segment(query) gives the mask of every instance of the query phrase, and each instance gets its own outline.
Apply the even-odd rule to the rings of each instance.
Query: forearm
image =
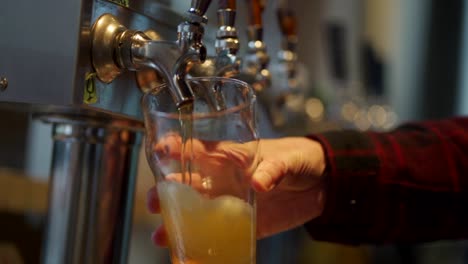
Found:
[[[464,238],[468,237],[468,177],[468,119],[457,119],[437,122],[407,125],[388,133],[377,133],[341,132],[318,135],[313,137],[321,142],[328,158],[328,185],[326,206],[322,216],[306,225],[312,236],[317,239],[345,243],[373,243],[426,241],[430,240]]]

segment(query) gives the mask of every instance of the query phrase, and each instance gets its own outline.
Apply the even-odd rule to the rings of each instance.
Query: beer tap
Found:
[[[279,24],[280,30],[282,34],[282,47],[278,54],[278,59],[280,66],[285,68],[286,77],[287,81],[287,88],[293,89],[297,87],[296,74],[297,50],[297,44],[298,40],[297,35],[297,22],[293,10],[285,7],[279,7],[277,10],[277,17]]]
[[[281,130],[286,134],[294,134],[301,130],[301,124],[306,124],[308,119],[305,113],[305,87],[304,72],[300,70],[300,66],[297,60],[297,45],[298,41],[297,32],[297,21],[293,10],[289,8],[283,3],[277,8],[276,13],[280,31],[282,36],[281,42],[281,48],[277,55],[278,63],[272,70],[275,74],[275,83],[270,110],[273,114],[273,123],[276,128]]]
[[[290,9],[284,6],[281,6],[276,9],[277,18],[282,38],[281,41],[281,48],[277,55],[278,63],[273,70],[276,76],[275,83],[274,99],[273,99],[275,106],[279,108],[283,107],[286,102],[288,96],[297,91],[298,86],[297,77],[297,41],[298,41],[296,29],[297,29],[296,20],[293,10]]]
[[[207,76],[230,77],[238,75],[240,66],[240,60],[237,55],[240,46],[237,31],[235,26],[236,10],[236,0],[219,0],[218,5],[217,17],[218,19],[218,29],[216,35],[215,47],[216,51],[216,56],[208,57],[203,64],[198,64],[191,66],[189,74],[192,76]]]
[[[161,76],[165,84],[158,87],[158,89],[169,89],[175,104],[179,107],[193,101],[194,93],[185,80],[188,72],[189,64],[203,63],[206,58],[206,48],[203,43],[204,29],[207,19],[204,15],[209,7],[211,0],[192,0],[190,9],[185,13],[185,21],[178,25],[178,37],[176,41],[153,40],[143,32],[127,29],[118,22],[116,18],[109,14],[102,15],[94,25],[92,31],[92,47],[93,65],[100,80],[106,83],[112,82],[123,70],[130,70],[137,71],[148,67],[156,70]]]
[[[239,61],[237,58],[237,53],[239,49],[239,42],[237,32],[235,25],[236,11],[236,0],[219,0],[219,9],[217,13],[218,19],[218,23],[219,27],[217,32],[215,46],[218,57],[224,57],[230,58],[231,64]]]
[[[247,4],[249,9],[249,24],[247,29],[248,41],[248,45],[247,52],[244,58],[242,72],[240,78],[251,84],[257,93],[264,91],[264,89],[271,85],[271,76],[268,69],[269,57],[267,53],[266,46],[263,40],[263,28],[262,13],[264,9],[264,4],[262,0],[247,0]]]

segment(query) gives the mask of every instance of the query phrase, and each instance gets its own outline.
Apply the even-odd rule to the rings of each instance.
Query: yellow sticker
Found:
[[[109,1],[114,3],[125,7],[129,7],[129,1],[131,0],[109,0]]]
[[[83,100],[85,104],[93,104],[97,102],[98,101],[98,97],[96,89],[95,80],[96,73],[87,73],[85,79],[85,83],[84,96]]]

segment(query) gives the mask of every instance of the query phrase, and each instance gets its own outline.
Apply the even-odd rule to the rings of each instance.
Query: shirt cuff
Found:
[[[378,193],[375,186],[379,165],[379,160],[372,139],[369,134],[352,131],[341,131],[339,132],[331,132],[310,136],[310,138],[319,142],[324,149],[327,165],[326,172],[327,184],[325,208],[321,216],[307,223],[305,227],[314,239],[351,244],[356,244],[369,236],[369,232],[373,224],[372,217]]]

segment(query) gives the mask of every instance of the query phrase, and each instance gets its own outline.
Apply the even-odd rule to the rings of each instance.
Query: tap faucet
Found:
[[[211,56],[207,58],[203,64],[193,65],[190,70],[190,75],[195,76],[207,76],[230,77],[236,76],[239,72],[240,64],[240,60],[237,55],[240,46],[237,31],[235,26],[236,10],[236,0],[220,0],[218,3],[217,19],[218,17],[218,29],[216,33],[216,39],[215,44],[216,56]]]
[[[263,28],[262,13],[264,9],[264,3],[260,0],[247,0],[250,14],[249,15],[249,24],[247,29],[248,43],[248,47],[247,52],[244,58],[241,78],[251,84],[257,92],[262,92],[263,90],[271,85],[271,76],[268,69],[269,57],[267,51],[265,42],[263,40]]]
[[[139,70],[149,67],[155,69],[163,78],[165,85],[160,85],[160,89],[168,88],[175,103],[179,107],[193,101],[194,93],[186,81],[189,64],[203,63],[206,58],[206,48],[203,43],[204,29],[207,19],[204,15],[209,7],[211,0],[192,0],[190,9],[185,13],[186,20],[177,27],[177,41],[169,41],[153,40],[143,32],[126,29],[110,14],[102,15],[94,25],[92,31],[92,45],[93,65],[96,70],[98,78],[107,83],[111,82],[123,70]]]
[[[287,81],[287,87],[293,89],[297,87],[296,75],[297,53],[297,44],[298,40],[297,35],[297,23],[294,11],[286,7],[279,7],[277,10],[277,17],[279,24],[280,30],[282,34],[282,47],[278,54],[278,60],[281,66],[285,68]]]
[[[236,56],[239,49],[239,41],[236,28],[235,29],[236,6],[236,0],[219,0],[218,5],[217,18],[218,16],[218,29],[216,33],[215,50],[216,48],[216,56],[211,56],[207,57],[204,63],[198,64],[192,64],[189,71],[189,76],[204,76],[202,77],[210,76],[231,78],[237,76],[240,70],[240,59]],[[210,90],[202,91],[196,91],[199,93],[205,93],[205,97],[208,101],[208,105],[215,111],[221,111],[226,109],[225,99],[222,93],[219,92],[218,85],[221,85],[216,82]]]
[[[277,58],[279,62],[274,69],[275,83],[274,95],[272,99],[272,111],[274,115],[273,123],[276,128],[288,133],[296,133],[293,124],[303,124],[307,123],[309,119],[305,113],[305,103],[304,76],[301,77],[299,64],[297,60],[297,45],[298,41],[297,32],[297,21],[293,10],[284,3],[278,6],[276,11],[277,19],[282,38],[281,49],[278,53]]]
[[[236,10],[236,0],[219,0],[219,8],[217,12],[219,27],[216,36],[215,48],[217,53],[218,75],[231,76],[237,75],[239,71],[240,61],[237,55],[240,46],[237,31],[235,26]]]

